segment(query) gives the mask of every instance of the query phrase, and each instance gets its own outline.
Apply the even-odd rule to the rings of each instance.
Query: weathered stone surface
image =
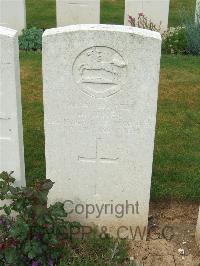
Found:
[[[125,25],[129,25],[128,20],[128,16],[130,15],[137,19],[138,17],[138,13],[142,13],[155,24],[159,26],[161,21],[161,32],[163,32],[167,30],[168,24],[169,6],[170,2],[169,0],[125,0],[125,10],[124,23]]]
[[[18,34],[22,34],[21,33],[24,28],[26,28],[26,13],[25,0],[0,0],[0,26],[2,26],[14,29],[18,31]]]
[[[56,0],[57,18],[57,25],[58,27],[70,25],[81,24],[96,24],[100,23],[100,0]]]
[[[159,33],[149,31],[131,27],[102,25],[79,25],[47,30],[43,36],[43,65],[46,159],[47,177],[56,182],[49,196],[49,203],[59,200],[70,200],[65,204],[68,210],[75,208],[70,215],[72,220],[76,219],[87,225],[94,223],[100,227],[105,226],[113,235],[123,237],[128,236],[133,238],[138,225],[142,234],[147,225],[154,144],[161,46],[161,38]],[[87,215],[86,208],[95,213]],[[100,215],[98,209],[103,208]]]
[[[23,148],[23,131],[22,124],[21,101],[21,88],[20,83],[19,60],[19,53],[17,32],[14,30],[2,27],[0,27],[0,172],[5,171],[9,172],[14,171],[13,175],[16,179],[16,185],[25,185],[24,155]]]

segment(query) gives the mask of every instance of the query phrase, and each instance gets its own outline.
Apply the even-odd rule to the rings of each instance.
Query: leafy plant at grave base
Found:
[[[176,28],[171,28],[167,31],[163,33],[162,38],[162,49],[163,53],[170,54],[186,54],[188,53],[187,44],[186,31],[185,27],[180,26]]]
[[[161,21],[159,26],[158,24],[158,26],[145,16],[144,13],[140,12],[142,13],[138,13],[138,15],[137,19],[129,15],[128,17],[128,21],[131,26],[140,28],[145,29],[146,29],[159,32],[161,31],[161,23],[162,25]]]
[[[35,27],[30,27],[32,28],[24,29],[23,28],[22,35],[19,36],[19,47],[21,50],[25,50],[27,51],[31,50],[35,51],[43,49],[42,48],[42,38],[43,30]]]
[[[101,265],[115,265],[126,261],[127,257],[125,242],[121,241],[116,243],[113,238],[108,237],[108,235],[98,235],[96,230],[93,230],[89,237],[82,239],[72,238],[72,233],[78,229],[81,233],[81,225],[75,222],[71,223],[66,220],[67,214],[64,208],[64,203],[58,202],[51,206],[47,207],[47,197],[49,192],[53,185],[51,180],[36,181],[33,187],[21,188],[13,186],[15,181],[11,174],[4,172],[0,174],[0,200],[6,200],[4,205],[0,209],[4,214],[0,215],[0,265],[13,266],[24,266],[28,265],[37,266],[44,266],[84,265],[94,265],[94,263]]]
[[[15,179],[9,174],[3,172],[0,176],[0,200],[9,200],[8,204],[5,203],[0,209],[4,210],[5,214],[0,216],[0,265],[43,265],[53,265],[53,263],[58,263],[61,258],[65,256],[67,248],[69,244],[69,231],[75,226],[80,226],[79,224],[66,221],[67,214],[64,208],[64,203],[58,202],[47,208],[47,196],[54,183],[49,180],[36,182],[33,188],[21,188],[13,186]],[[11,214],[14,210],[16,218],[11,218]]]

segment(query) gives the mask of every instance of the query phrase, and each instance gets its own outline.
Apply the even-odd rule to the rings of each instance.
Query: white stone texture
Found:
[[[163,32],[167,30],[168,26],[168,22],[169,8],[170,0],[125,0],[125,8],[124,23],[125,25],[129,25],[128,20],[128,16],[130,15],[135,18],[136,18],[136,21],[138,17],[138,13],[142,13],[155,24],[159,27],[161,21],[161,32]]]
[[[132,214],[132,206],[122,218],[116,218],[115,214],[123,207],[118,206],[116,210],[105,212],[96,218],[98,211],[86,218],[84,213],[79,215],[74,213],[70,214],[71,220],[75,219],[86,225],[95,224],[99,226],[106,226],[109,232],[116,236],[119,228],[120,237],[131,236],[130,226],[134,231],[138,225],[143,233],[147,226],[151,180],[158,91],[161,45],[161,38],[159,33],[126,26],[96,25],[79,25],[47,30],[43,36],[43,65],[46,159],[47,178],[54,180],[55,184],[49,196],[49,204],[56,201],[72,200],[74,204],[91,204],[101,206],[101,204],[125,204],[127,200],[129,204],[139,203],[138,214]],[[68,212],[72,206],[67,205]]]
[[[25,186],[25,175],[23,143],[22,113],[21,108],[21,91],[20,80],[19,57],[19,53],[17,31],[8,28],[0,27],[0,172],[5,171],[9,172],[14,171],[13,177],[17,178],[16,179],[16,185]]]
[[[58,27],[70,25],[81,24],[96,24],[100,23],[100,0],[56,0],[57,25]]]
[[[26,28],[26,13],[25,0],[0,0],[0,26],[2,26],[14,29],[18,31],[18,34],[22,34],[21,33],[24,28]]]

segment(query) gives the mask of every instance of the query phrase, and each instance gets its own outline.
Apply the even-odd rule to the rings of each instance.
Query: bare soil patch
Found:
[[[168,202],[165,201],[157,203],[152,202],[150,206],[149,227],[149,231],[147,241],[130,241],[129,246],[129,254],[130,258],[133,262],[133,265],[142,266],[192,266],[196,266],[200,265],[200,248],[197,247],[195,240],[195,233],[198,211],[199,204],[192,202]]]

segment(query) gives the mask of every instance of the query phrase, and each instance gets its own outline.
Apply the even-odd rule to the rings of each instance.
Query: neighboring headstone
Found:
[[[57,25],[58,27],[63,26],[79,24],[99,24],[100,22],[100,0],[56,0],[57,18]]]
[[[14,29],[18,31],[18,34],[22,34],[21,33],[24,28],[26,28],[26,15],[25,0],[0,0],[0,26],[2,26]]]
[[[140,13],[142,13],[155,24],[159,27],[161,21],[161,32],[163,32],[167,30],[168,26],[168,22],[169,8],[170,0],[125,0],[125,10],[124,23],[125,25],[129,25],[128,19],[129,15],[137,19],[135,20],[137,21],[139,12]]]
[[[200,0],[196,0],[196,7],[195,16],[196,22],[198,19],[200,24]]]
[[[0,172],[5,171],[9,172],[14,171],[13,175],[16,179],[16,185],[25,186],[25,174],[23,144],[22,112],[21,111],[21,90],[20,83],[19,60],[19,53],[17,31],[8,28],[0,27]]]
[[[200,247],[200,207],[199,209],[199,213],[197,222],[196,233],[196,241],[198,246]]]
[[[70,216],[72,220],[76,219],[85,225],[95,224],[99,226],[100,231],[107,231],[116,236],[134,238],[135,231],[141,230],[141,238],[145,239],[147,226],[152,168],[157,102],[161,47],[161,38],[159,33],[131,27],[102,25],[75,25],[61,28],[46,30],[43,36],[43,65],[46,159],[46,176],[56,182],[49,196],[49,204],[58,200],[62,201],[67,200],[66,209],[71,212]]]

